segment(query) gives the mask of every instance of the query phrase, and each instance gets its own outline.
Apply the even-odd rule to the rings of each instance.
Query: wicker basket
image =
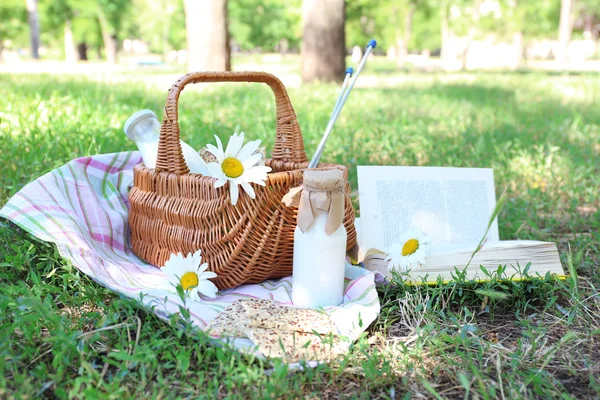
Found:
[[[132,249],[139,257],[156,266],[163,266],[172,253],[181,252],[185,254],[201,249],[204,261],[209,262],[209,269],[219,276],[213,281],[219,289],[230,288],[246,283],[258,283],[270,278],[289,276],[292,271],[294,233],[297,209],[286,207],[280,200],[289,190],[302,184],[303,171],[308,165],[301,133],[295,114],[284,86],[279,79],[270,74],[258,72],[203,72],[188,74],[180,78],[168,92],[163,123],[161,129],[156,169],[145,168],[141,163],[134,168],[134,185],[129,194],[130,208],[129,220]],[[267,178],[265,187],[254,185],[256,199],[250,199],[242,190],[236,207],[231,205],[228,186],[214,189],[215,178],[190,173],[182,155],[178,119],[178,98],[186,84],[202,82],[260,82],[268,84],[276,98],[276,137],[272,156],[265,164],[273,169]],[[354,212],[350,199],[347,194],[344,223],[348,234],[348,249],[355,245]],[[347,179],[347,169],[343,166],[335,166],[343,170]],[[335,165],[322,164],[318,167],[330,167]],[[347,183],[347,193],[351,190]]]

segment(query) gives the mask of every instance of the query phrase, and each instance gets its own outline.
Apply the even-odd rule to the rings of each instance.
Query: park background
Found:
[[[132,302],[100,287],[59,256],[55,248],[35,240],[5,220],[0,225],[0,397],[99,398],[261,397],[358,398],[599,398],[600,394],[600,112],[599,45],[600,2],[592,0],[420,0],[375,1],[355,0],[208,0],[204,1],[146,0],[1,0],[0,9],[0,205],[31,180],[78,157],[136,149],[121,130],[128,115],[147,107],[160,114],[170,85],[184,72],[200,70],[264,70],[280,76],[289,90],[309,155],[315,150],[339,92],[344,67],[355,66],[368,40],[376,37],[378,44],[340,116],[322,160],[347,165],[352,186],[356,188],[356,165],[408,165],[494,168],[498,196],[505,191],[506,200],[498,218],[501,238],[556,241],[568,279],[560,282],[548,276],[529,282],[507,282],[494,278],[480,285],[463,280],[434,287],[380,287],[382,314],[342,361],[299,372],[278,361],[266,361],[209,345],[202,333],[180,328],[181,319],[166,324]],[[273,148],[275,108],[271,92],[260,85],[210,84],[186,88],[181,97],[182,138],[196,148],[239,130]]]
[[[304,81],[342,79],[345,54],[352,53],[354,60],[360,59],[359,53],[369,39],[378,38],[377,54],[382,55],[400,70],[411,67],[424,70],[507,69],[533,68],[554,69],[599,69],[600,2],[596,0],[462,0],[458,1],[438,0],[330,0],[323,2],[316,0],[218,0],[202,1],[162,0],[4,0],[0,6],[0,60],[8,65],[30,60],[62,60],[69,64],[81,61],[133,65],[187,64],[188,71],[232,69],[231,56],[246,54],[279,54],[283,60],[286,56],[302,53],[301,71]],[[42,64],[37,71],[45,71]]]

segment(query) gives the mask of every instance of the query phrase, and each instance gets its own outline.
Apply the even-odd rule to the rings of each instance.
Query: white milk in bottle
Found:
[[[331,169],[309,169],[305,170],[302,190],[294,189],[283,198],[287,205],[299,206],[297,224],[294,237],[293,274],[292,299],[294,305],[315,308],[333,305],[338,306],[343,302],[344,290],[344,278],[346,259],[347,232],[343,224],[345,199],[344,193],[345,181],[342,170],[331,167]]]

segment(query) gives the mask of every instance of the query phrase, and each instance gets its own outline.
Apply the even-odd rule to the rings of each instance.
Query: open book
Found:
[[[497,220],[493,221],[488,231],[489,222],[496,205],[493,173],[492,169],[466,168],[408,167],[392,167],[358,166],[358,178],[361,214],[357,224],[359,244],[359,260],[363,260],[365,267],[390,277],[384,252],[408,229],[419,229],[431,239],[431,254],[425,258],[425,264],[406,272],[406,279],[413,282],[435,282],[440,278],[445,281],[451,280],[457,269],[466,272],[466,279],[483,280],[489,279],[481,267],[493,274],[500,266],[506,266],[505,277],[519,280],[529,263],[527,274],[533,276],[549,273],[565,276],[555,243],[534,241],[500,241]],[[472,258],[474,252],[485,234],[484,245]]]

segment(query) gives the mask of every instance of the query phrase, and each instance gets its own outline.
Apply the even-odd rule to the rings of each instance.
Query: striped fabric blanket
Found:
[[[177,295],[158,288],[166,276],[161,270],[141,260],[131,251],[128,239],[128,192],[133,180],[133,167],[142,161],[140,152],[123,152],[75,159],[67,164],[46,174],[27,185],[11,198],[0,211],[0,217],[6,218],[41,240],[54,243],[62,256],[100,285],[138,301],[164,320],[184,306],[189,310],[193,324],[202,329],[232,302],[243,297],[270,299],[283,304],[291,304],[291,277],[220,291],[213,301],[186,301],[184,305]],[[339,332],[353,341],[371,324],[379,313],[380,307],[372,272],[347,264],[344,302],[341,306],[325,308]],[[250,350],[252,343],[247,339],[235,339],[230,342],[239,349]]]

